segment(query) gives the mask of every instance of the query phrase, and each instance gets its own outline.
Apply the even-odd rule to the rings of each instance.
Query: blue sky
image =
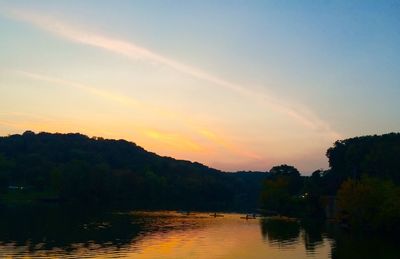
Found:
[[[128,1],[0,1],[0,134],[4,135],[21,132],[28,128],[37,131],[65,132],[78,131],[89,135],[129,139],[146,148],[164,155],[197,161],[225,170],[266,170],[275,164],[286,163],[293,164],[305,172],[327,166],[325,151],[335,140],[360,135],[399,131],[400,125],[400,75],[400,2],[390,1]]]

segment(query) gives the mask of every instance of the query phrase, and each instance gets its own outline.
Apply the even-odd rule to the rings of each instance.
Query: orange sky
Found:
[[[328,168],[325,152],[336,140],[359,135],[383,133],[400,130],[399,103],[396,98],[400,94],[398,85],[399,45],[397,12],[383,5],[381,14],[372,6],[350,7],[344,4],[328,9],[315,3],[312,9],[294,5],[283,6],[264,3],[249,3],[245,10],[237,4],[225,5],[214,3],[169,5],[140,3],[105,3],[91,2],[79,3],[42,1],[33,3],[24,0],[0,3],[0,135],[23,133],[26,130],[54,132],[79,132],[87,135],[130,140],[150,151],[180,159],[196,161],[224,170],[269,170],[272,166],[284,163],[294,165],[306,174],[320,168]]]

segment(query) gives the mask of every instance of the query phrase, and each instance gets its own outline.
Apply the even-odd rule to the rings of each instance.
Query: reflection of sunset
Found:
[[[175,216],[169,213],[167,218],[160,221],[157,231],[148,233],[139,237],[137,241],[129,248],[129,252],[126,256],[130,258],[146,259],[153,258],[193,258],[206,259],[219,258],[223,259],[238,258],[306,258],[305,247],[300,241],[300,236],[297,237],[297,242],[292,244],[287,250],[281,246],[277,246],[272,243],[262,241],[260,226],[258,221],[247,221],[240,219],[240,215],[236,214],[227,214],[222,218],[210,218],[207,213],[199,214],[187,217]],[[330,249],[330,245],[323,245],[314,251],[322,258],[328,257]],[[145,215],[149,217],[153,217],[151,213]]]
[[[122,215],[131,217],[131,224],[145,227],[131,240],[124,240],[127,245],[116,245],[112,242],[100,243],[94,240],[87,243],[72,243],[71,248],[66,251],[60,248],[54,248],[50,250],[44,250],[45,244],[37,244],[37,248],[42,247],[42,249],[28,254],[23,245],[19,248],[21,252],[18,258],[35,258],[39,257],[54,258],[65,257],[67,252],[70,257],[111,258],[120,257],[125,258],[146,259],[161,258],[165,259],[182,258],[215,259],[248,258],[260,259],[271,258],[277,259],[284,258],[307,258],[308,254],[302,235],[298,235],[295,241],[289,247],[276,241],[263,240],[260,223],[258,220],[242,220],[239,214],[224,214],[224,217],[218,218],[209,217],[209,213],[198,213],[187,216],[171,212],[134,212]],[[328,240],[324,240],[310,252],[318,258],[328,258],[331,246]],[[6,255],[15,253],[15,247],[0,245],[0,252],[7,258],[14,258]],[[98,235],[102,235],[102,228],[98,228]],[[114,223],[110,222],[108,227],[113,228]],[[280,241],[285,243],[285,238]],[[118,232],[118,228],[112,231]]]

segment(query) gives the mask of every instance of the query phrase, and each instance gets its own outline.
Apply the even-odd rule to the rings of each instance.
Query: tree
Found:
[[[269,173],[269,179],[265,180],[263,186],[261,194],[261,198],[264,209],[275,211],[281,214],[294,215],[299,213],[299,206],[301,202],[299,196],[303,187],[303,182],[299,172],[295,167],[284,164],[285,165],[276,166],[272,167]]]
[[[361,180],[347,179],[341,186],[337,195],[339,211],[339,218],[343,221],[348,222],[352,227],[364,229],[375,230],[394,231],[394,229],[399,229],[400,217],[400,191],[399,187],[394,185],[392,181],[364,176]]]
[[[271,175],[276,176],[286,176],[295,177],[299,177],[300,175],[299,171],[293,166],[285,164],[283,164],[281,165],[272,167],[269,172]]]
[[[4,155],[0,154],[0,193],[6,191],[8,187],[10,180],[10,175],[15,165],[11,160],[6,158]]]
[[[290,196],[291,195],[298,195],[302,189],[303,187],[303,181],[301,176],[299,172],[294,166],[284,164],[282,165],[272,167],[270,171],[269,172],[271,178],[274,179],[284,179],[285,182],[287,182],[287,190]]]
[[[378,178],[392,180],[395,184],[400,184],[400,133],[389,133],[391,134],[357,137],[334,142],[334,147],[329,148],[326,154],[329,160],[331,171],[339,181],[339,184],[348,178],[356,179],[360,179],[362,173],[363,174]]]

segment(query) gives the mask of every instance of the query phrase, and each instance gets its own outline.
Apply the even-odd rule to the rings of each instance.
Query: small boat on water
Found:
[[[211,217],[224,217],[224,215],[222,214],[213,213],[213,214],[208,215]]]
[[[245,216],[239,218],[244,219],[248,220],[251,219],[256,219],[257,218],[255,214],[248,214]]]

